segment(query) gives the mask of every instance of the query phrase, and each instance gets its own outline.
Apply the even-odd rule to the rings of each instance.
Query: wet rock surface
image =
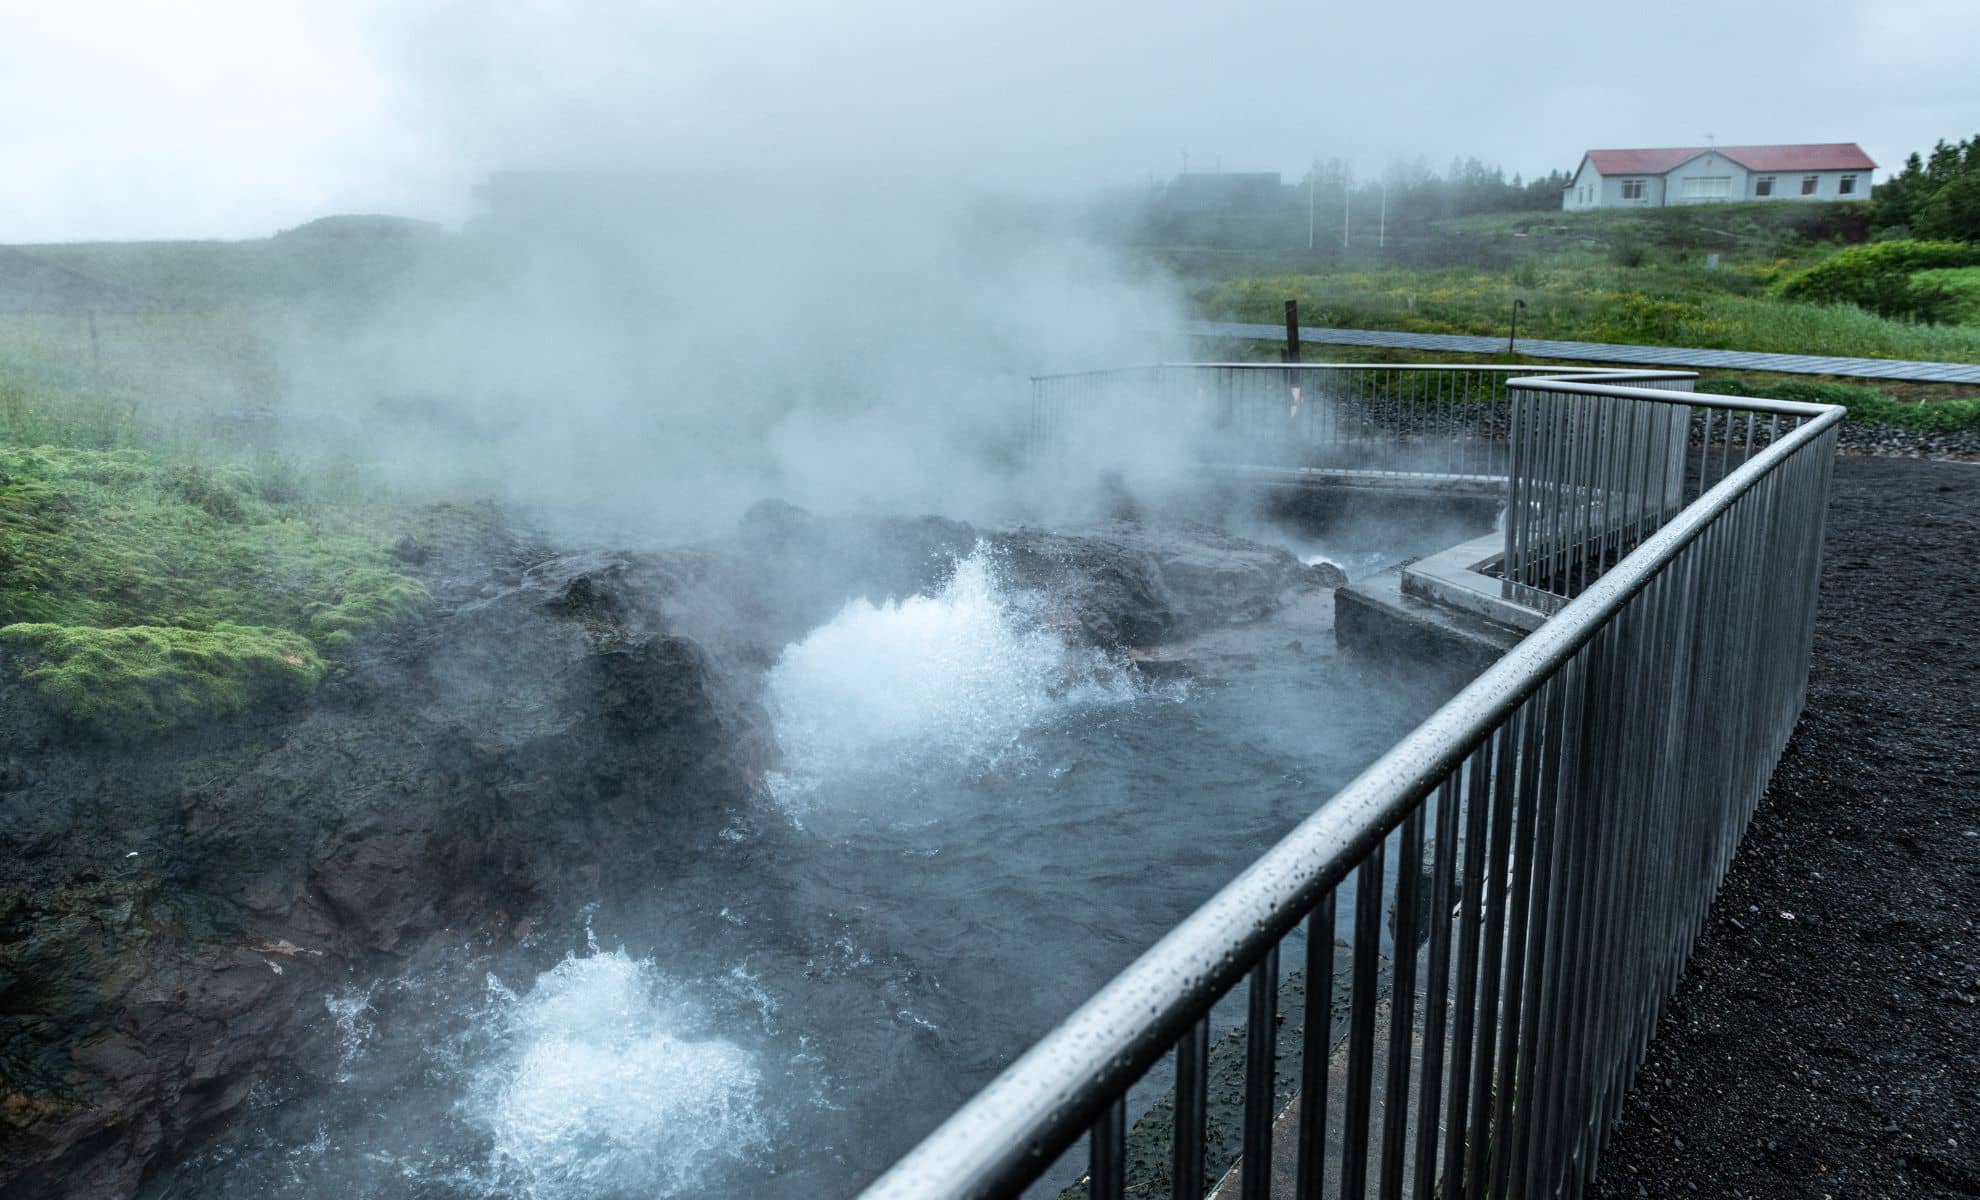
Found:
[[[1014,586],[1043,592],[1066,635],[1124,652],[1261,617],[1329,582],[1289,554],[1205,528],[1152,529],[1124,521],[1077,533],[979,529],[945,519],[836,519],[770,503],[753,510],[731,537],[653,552],[555,552],[514,533],[486,529],[448,545],[406,545],[399,556],[429,579],[435,611],[341,666],[308,703],[151,740],[106,743],[59,724],[0,668],[0,974],[0,1192],[20,1197],[132,1195],[148,1172],[224,1126],[271,1071],[303,1087],[332,1078],[338,1054],[326,994],[509,943],[544,913],[569,912],[647,865],[749,794],[775,757],[756,691],[779,651],[855,597],[903,597],[940,585],[957,559],[987,545]]]
[[[0,700],[0,850],[10,867],[0,891],[0,1029],[4,1029],[5,1095],[0,1098],[0,1189],[11,1195],[127,1195],[158,1156],[188,1144],[234,1112],[269,1063],[320,1073],[330,1057],[320,1001],[334,987],[504,933],[520,915],[570,902],[667,840],[686,812],[741,794],[765,760],[766,735],[748,706],[726,700],[700,647],[637,617],[638,600],[580,561],[517,570],[523,547],[478,543],[434,564],[438,615],[346,667],[305,706],[137,743],[95,741],[54,722],[12,683]],[[571,597],[626,607],[617,623]]]
[[[1591,1193],[1610,1197],[1980,1196],[1980,799],[1980,706],[1973,689],[1980,657],[1966,619],[1980,534],[1980,466],[1845,458],[1836,463],[1808,704],[1704,927],[1625,1106]]]

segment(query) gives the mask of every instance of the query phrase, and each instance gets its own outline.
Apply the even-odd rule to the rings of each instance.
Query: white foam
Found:
[[[968,767],[999,766],[1020,750],[1020,735],[1066,703],[1124,700],[1136,695],[1131,677],[1097,650],[1074,648],[1042,622],[1039,598],[1004,586],[993,554],[979,543],[936,593],[876,603],[866,598],[851,599],[832,620],[786,648],[768,676],[767,703],[783,755],[783,769],[774,783],[788,795],[849,771],[914,769],[930,763]]]
[[[462,1107],[490,1135],[490,1181],[501,1192],[539,1200],[608,1196],[666,1196],[699,1192],[713,1167],[754,1153],[767,1139],[760,1111],[760,1080],[752,1055],[730,1042],[686,1034],[687,1021],[651,962],[597,949],[566,958],[520,995],[491,980],[485,1031],[495,1040],[494,1052],[474,1074]]]
[[[337,1082],[346,1083],[352,1080],[352,1067],[362,1055],[375,1030],[372,1009],[372,987],[360,989],[353,987],[338,993],[325,994],[324,1003],[337,1028],[340,1053]]]

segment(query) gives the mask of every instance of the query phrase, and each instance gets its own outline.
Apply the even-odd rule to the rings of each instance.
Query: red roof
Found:
[[[1854,143],[1592,150],[1585,156],[1603,176],[1640,174],[1661,175],[1692,158],[1713,151],[1752,171],[1772,172],[1850,170],[1872,170],[1877,165]]]

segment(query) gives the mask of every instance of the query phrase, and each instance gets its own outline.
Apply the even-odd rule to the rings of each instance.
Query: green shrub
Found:
[[[232,715],[252,705],[302,697],[315,686],[325,665],[307,638],[268,628],[220,624],[206,630],[151,626],[103,628],[49,624],[13,624],[0,629],[0,645],[23,663],[23,676],[64,716],[99,733],[140,733],[173,728]]]
[[[1944,433],[1980,429],[1980,399],[1955,399],[1907,404],[1873,388],[1860,385],[1814,380],[1787,380],[1757,384],[1734,378],[1697,381],[1697,391],[1722,395],[1743,396],[1836,405],[1846,408],[1850,420],[1931,433]]]
[[[1615,265],[1627,269],[1635,269],[1644,266],[1649,258],[1648,252],[1641,243],[1629,239],[1613,244],[1610,253],[1610,259]]]
[[[1962,324],[1980,326],[1980,266],[1974,267],[1939,269],[1920,272],[1913,278],[1920,283],[1943,289],[1952,295],[1950,310],[1952,320]]]
[[[1785,278],[1776,285],[1776,294],[1784,299],[1820,304],[1852,304],[1882,316],[1928,322],[1947,321],[1957,298],[1946,288],[1913,278],[1918,272],[1980,264],[1980,247],[1949,241],[1894,240],[1849,247],[1810,268]]]

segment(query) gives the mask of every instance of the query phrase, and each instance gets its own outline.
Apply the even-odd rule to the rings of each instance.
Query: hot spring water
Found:
[[[771,779],[772,792],[802,807],[804,792],[857,778],[884,792],[881,776],[921,776],[938,763],[984,771],[1024,769],[1025,733],[1059,710],[1127,703],[1142,695],[1128,666],[1091,649],[1075,649],[1042,622],[1040,598],[1001,587],[994,555],[981,546],[957,563],[946,585],[936,594],[881,601],[853,598],[833,619],[786,649],[769,674],[766,700],[785,765]]]
[[[783,651],[765,691],[783,759],[765,794],[659,865],[643,895],[589,911],[581,925],[540,930],[474,982],[410,978],[328,998],[326,1015],[345,1042],[340,1081],[325,1092],[285,1099],[271,1087],[235,1133],[155,1184],[151,1196],[512,1197],[535,1200],[716,1194],[807,1197],[845,1195],[871,1177],[1425,713],[1430,699],[1334,658],[1330,640],[1263,626],[1246,652],[1228,655],[1195,684],[1150,684],[1112,657],[1067,644],[1043,600],[1003,584],[994,557],[978,550],[932,595],[851,599],[833,619]]]

